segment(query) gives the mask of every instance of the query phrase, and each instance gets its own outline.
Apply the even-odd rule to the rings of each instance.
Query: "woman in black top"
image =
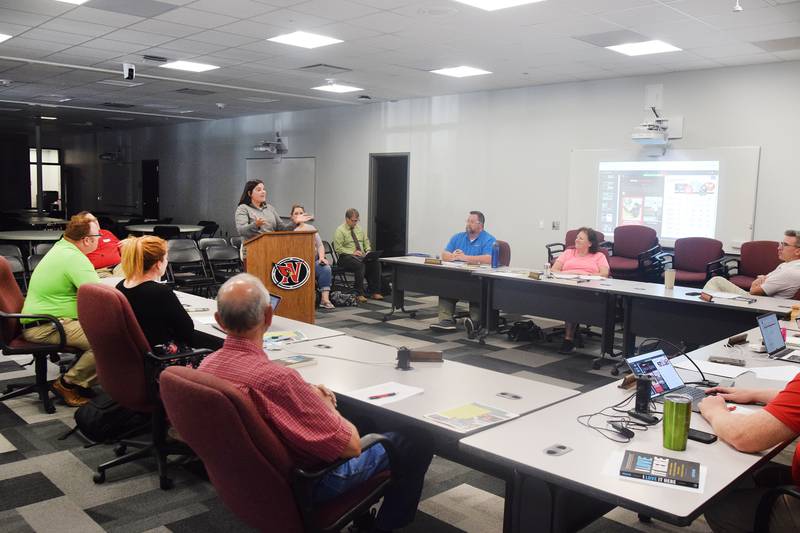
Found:
[[[194,328],[192,320],[171,288],[158,282],[165,273],[168,261],[166,240],[153,236],[127,238],[123,243],[121,265],[126,278],[115,287],[126,296],[151,347],[172,342],[181,345],[189,345]]]

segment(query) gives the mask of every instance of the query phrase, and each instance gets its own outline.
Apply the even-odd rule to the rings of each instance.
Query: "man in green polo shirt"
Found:
[[[77,362],[60,378],[53,382],[52,390],[70,406],[79,406],[88,402],[89,389],[96,381],[95,359],[91,348],[78,320],[77,307],[77,291],[79,286],[85,283],[99,283],[99,278],[87,255],[97,249],[99,236],[99,226],[95,217],[87,213],[82,213],[72,217],[66,227],[64,235],[42,259],[31,276],[28,291],[22,311],[23,314],[46,314],[58,317],[66,333],[66,345],[84,351]],[[28,342],[52,344],[59,343],[59,335],[52,323],[29,319],[22,319],[23,335]]]
[[[365,232],[358,224],[360,217],[359,212],[354,208],[348,208],[345,214],[345,222],[334,231],[333,247],[338,256],[337,266],[354,273],[355,279],[355,288],[358,293],[357,299],[361,304],[367,301],[364,291],[364,278],[366,273],[368,285],[368,292],[373,299],[379,300],[383,299],[381,292],[381,266],[378,260],[364,261],[365,255],[371,251],[371,244]]]

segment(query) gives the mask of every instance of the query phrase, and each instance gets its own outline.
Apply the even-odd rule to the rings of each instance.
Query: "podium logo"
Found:
[[[280,288],[290,290],[297,289],[304,285],[310,276],[310,268],[307,262],[300,258],[296,257],[287,257],[274,264],[271,274],[271,278],[274,284]]]

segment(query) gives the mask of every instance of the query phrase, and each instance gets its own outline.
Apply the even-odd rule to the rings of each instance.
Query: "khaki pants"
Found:
[[[443,297],[439,297],[438,304],[438,318],[440,321],[447,320],[452,320],[455,313],[455,311],[457,300]],[[470,317],[475,325],[477,327],[480,322],[480,304],[477,302],[469,302],[469,307]]]
[[[83,353],[74,365],[65,373],[66,382],[88,388],[96,383],[96,374],[95,359],[88,341],[77,319],[64,318],[60,320],[66,334],[66,345],[83,351]],[[58,333],[52,323],[28,328],[23,330],[23,336],[28,342],[46,344],[56,344],[60,341]]]
[[[749,292],[742,289],[723,277],[719,276],[715,276],[708,281],[703,288],[704,291],[708,291],[732,293],[742,295],[749,295]]]

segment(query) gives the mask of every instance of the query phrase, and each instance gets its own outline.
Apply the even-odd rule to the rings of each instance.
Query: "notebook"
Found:
[[[688,395],[692,397],[692,411],[699,412],[698,404],[706,396],[703,389],[686,385],[663,350],[654,351],[628,358],[626,362],[636,377],[649,374],[652,379],[651,399],[663,404],[663,396],[672,393],[679,393]]]

